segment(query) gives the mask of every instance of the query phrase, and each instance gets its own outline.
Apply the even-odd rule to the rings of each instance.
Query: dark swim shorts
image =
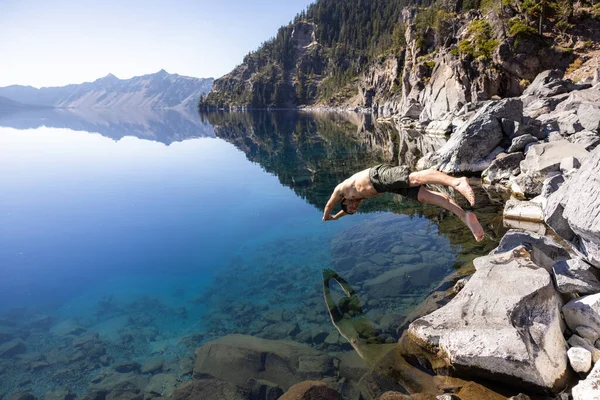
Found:
[[[384,164],[380,164],[370,169],[369,174],[370,180],[375,190],[379,193],[389,192],[399,194],[406,197],[417,200],[420,186],[410,187],[409,181],[410,169],[405,166],[395,166]]]

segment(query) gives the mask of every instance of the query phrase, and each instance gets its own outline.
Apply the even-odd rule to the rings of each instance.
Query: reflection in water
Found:
[[[120,111],[116,110],[75,108],[77,109],[47,109],[32,111],[23,111],[17,112],[5,110],[0,110],[0,127],[8,127],[18,129],[35,129],[41,127],[65,128],[78,131],[97,132],[104,136],[115,140],[119,140],[126,136],[131,136],[163,143],[168,145],[174,142],[195,138],[206,137],[214,137],[214,132],[209,124],[202,122],[197,114],[186,110],[139,109],[136,113],[129,110]]]

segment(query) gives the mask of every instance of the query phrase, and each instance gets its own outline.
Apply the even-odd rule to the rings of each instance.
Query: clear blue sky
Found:
[[[138,0],[0,0],[0,87],[15,84],[42,86],[57,86],[94,80],[111,73],[122,79],[166,69],[170,73],[199,77],[220,77],[240,63],[246,54],[274,35],[279,27],[288,23],[299,12],[314,1],[308,0],[175,0],[170,1]]]

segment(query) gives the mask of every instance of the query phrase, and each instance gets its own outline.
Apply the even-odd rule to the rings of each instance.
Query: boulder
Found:
[[[563,101],[557,105],[555,111],[558,112],[566,111],[577,110],[581,104],[590,103],[596,103],[600,102],[600,86],[596,84],[596,86],[582,90],[575,91],[571,92],[569,96]]]
[[[573,144],[566,140],[539,144],[531,146],[528,151],[524,161],[520,162],[521,173],[537,173],[545,179],[549,172],[560,170],[560,163],[565,157],[570,155],[582,159],[586,158],[589,153],[582,147],[576,144]]]
[[[577,385],[573,387],[572,392],[573,400],[600,400],[600,361],[597,362],[592,370],[585,380],[580,381]]]
[[[591,355],[592,361],[594,363],[600,360],[600,350],[594,347],[588,340],[581,337],[577,335],[572,335],[568,341],[569,346],[574,347],[581,347],[589,351]]]
[[[541,196],[548,198],[552,193],[556,192],[565,181],[565,177],[561,174],[557,174],[546,179],[543,183],[542,189]]]
[[[195,357],[194,378],[200,378],[210,376],[243,386],[251,378],[270,381],[285,389],[298,382],[303,380],[319,378],[333,374],[333,368],[324,371],[322,365],[333,365],[326,361],[328,356],[313,349],[307,345],[289,341],[273,341],[245,335],[229,335],[207,343],[200,348],[196,350]],[[311,365],[318,369],[314,371],[309,370]],[[318,362],[313,361],[318,358]]]
[[[595,103],[593,104],[587,103],[580,105],[577,111],[577,115],[580,123],[586,131],[598,131],[600,128],[600,103]]]
[[[79,323],[72,319],[68,319],[58,323],[51,328],[50,331],[53,334],[60,337],[75,335],[80,335],[85,332],[85,328],[82,327]]]
[[[586,131],[582,131],[568,137],[568,140],[572,143],[576,144],[584,148],[589,151],[594,150],[600,143],[600,135],[598,132]]]
[[[569,175],[579,168],[580,168],[581,164],[579,160],[575,157],[571,156],[568,156],[561,160],[560,165],[560,170],[563,175]]]
[[[593,344],[597,341],[600,336],[598,332],[591,328],[586,326],[578,326],[575,331],[577,335],[587,340],[592,344]]]
[[[526,146],[532,143],[539,143],[538,139],[530,134],[526,134],[514,138],[511,143],[510,147],[508,148],[507,152],[510,153],[522,152]]]
[[[537,265],[542,267],[552,273],[552,268],[555,263],[559,261],[570,259],[571,257],[567,251],[553,239],[547,236],[544,236],[522,230],[513,229],[507,232],[502,239],[496,249],[491,252],[491,254],[497,254],[507,252],[520,246],[524,246],[530,254],[533,262]]]
[[[512,176],[520,174],[520,163],[524,158],[523,153],[513,153],[503,156],[501,155],[496,158],[487,169],[482,172],[482,178],[484,183],[493,184],[508,180]]]
[[[565,322],[573,332],[579,326],[587,326],[599,332],[600,332],[600,293],[574,299],[563,306],[562,311],[565,318]]]
[[[444,120],[440,121],[431,121],[425,129],[426,134],[439,135],[445,135],[451,133],[453,124],[451,120]]]
[[[164,358],[162,357],[156,357],[147,361],[142,365],[141,369],[141,373],[144,374],[153,374],[162,371],[164,363]]]
[[[7,400],[36,400],[36,398],[32,393],[26,392],[19,392],[21,393],[14,394],[8,397]]]
[[[25,344],[22,339],[14,339],[1,345],[0,346],[0,358],[10,358],[20,354],[24,353],[26,349]]]
[[[577,114],[570,111],[564,112],[559,114],[556,119],[556,123],[560,132],[564,136],[568,136],[581,131],[585,129],[581,123]]]
[[[167,398],[171,398],[179,382],[176,376],[172,374],[158,373],[160,374],[153,375],[149,382],[144,391],[151,393],[162,396]]]
[[[230,382],[226,382],[216,379],[200,379],[186,382],[180,386],[174,391],[172,399],[175,400],[191,400],[216,399],[239,400],[251,400],[250,393],[246,390]]]
[[[600,293],[600,282],[597,275],[597,270],[592,266],[581,259],[572,259],[557,262],[553,267],[554,274],[558,291],[562,293],[569,294],[574,293],[584,295]]]
[[[567,346],[562,334],[560,308],[561,300],[547,271],[534,263],[522,246],[511,251],[475,259],[476,272],[458,295],[442,308],[413,322],[409,328],[409,338],[448,362],[456,372],[508,382],[511,386],[519,386],[541,390],[560,390],[565,386],[567,375]]]
[[[573,90],[573,83],[568,80],[562,80],[564,72],[559,70],[547,70],[538,74],[534,80],[525,90],[522,97],[549,97],[569,92],[569,91]]]
[[[444,267],[438,265],[422,263],[416,263],[392,269],[372,279],[367,280],[363,286],[364,291],[370,295],[377,298],[390,297],[395,297],[400,293],[407,292],[413,289],[426,287],[445,271]]]
[[[328,386],[325,382],[317,381],[304,381],[291,386],[278,400],[343,400],[342,396],[337,392]]]
[[[480,172],[486,169],[501,151],[497,149],[504,137],[500,120],[501,118],[520,122],[523,109],[521,100],[514,98],[490,102],[480,109],[468,122],[461,126],[441,148],[435,152],[429,154],[419,161],[419,167],[423,168],[434,167],[447,173]]]
[[[587,256],[587,260],[595,266],[600,268],[600,181],[600,149],[596,148],[582,164],[581,168],[576,172],[568,183],[563,186],[565,191],[564,200],[565,203],[563,215],[567,220],[571,228],[581,239],[581,250]]]
[[[551,227],[559,236],[568,241],[574,240],[575,234],[571,228],[567,220],[564,216],[564,210],[565,196],[567,193],[567,188],[562,186],[549,196],[544,209],[544,219],[547,225]],[[556,182],[560,182],[560,179],[554,177],[548,179],[556,179]],[[546,189],[548,191],[553,189],[549,183],[550,188]],[[562,175],[557,175],[564,179]]]
[[[581,347],[571,347],[567,353],[570,364],[574,371],[578,373],[587,373],[591,369],[592,365],[592,357],[591,353],[587,350]]]
[[[544,216],[542,208],[540,204],[528,201],[522,201],[511,199],[506,202],[503,214],[504,218],[521,220],[525,221],[536,222],[540,222],[544,221]]]
[[[280,398],[284,393],[282,389],[274,383],[264,380],[260,380],[250,379],[247,385],[250,389],[251,398],[255,399],[266,400],[276,400]]]

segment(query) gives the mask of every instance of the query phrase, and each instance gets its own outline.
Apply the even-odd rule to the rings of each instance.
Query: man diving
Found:
[[[374,197],[386,192],[400,194],[427,204],[433,204],[452,212],[464,222],[471,231],[478,242],[484,240],[484,231],[474,213],[463,210],[452,198],[445,194],[431,191],[422,186],[426,184],[438,184],[451,187],[461,193],[473,207],[475,203],[475,197],[466,177],[456,178],[434,169],[430,169],[411,173],[408,167],[381,164],[374,167],[360,171],[336,186],[324,210],[323,221],[336,220],[346,215],[354,214],[364,199]],[[333,208],[340,202],[342,209],[336,215],[331,215]]]

